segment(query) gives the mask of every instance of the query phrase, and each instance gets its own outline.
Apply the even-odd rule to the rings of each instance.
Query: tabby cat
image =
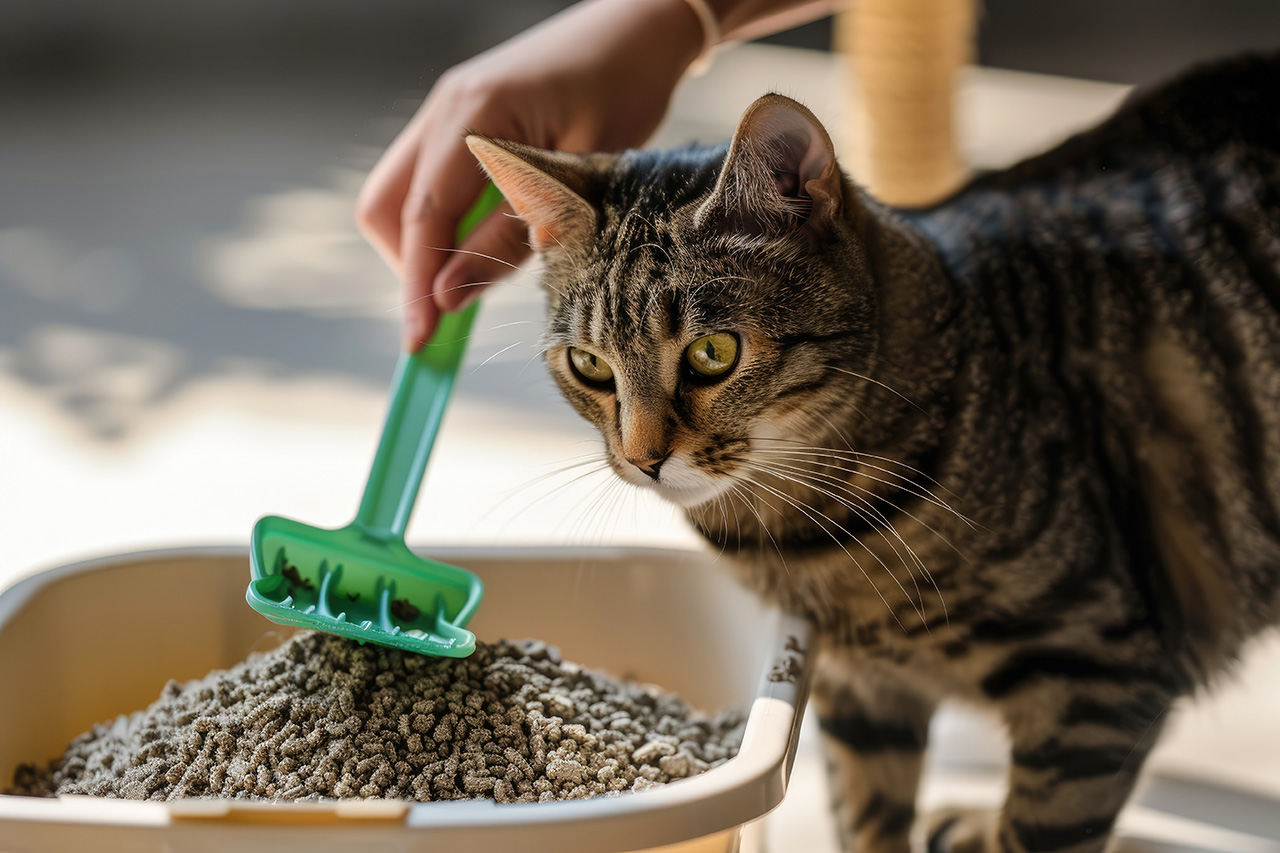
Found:
[[[1280,57],[1250,57],[1204,68],[1129,102],[1101,126],[1010,169],[980,177],[934,209],[896,212],[874,201],[839,171],[828,134],[806,107],[775,94],[751,105],[727,146],[573,156],[472,135],[468,144],[531,230],[549,293],[546,360],[565,397],[600,430],[616,475],[676,503],[757,593],[812,621],[822,642],[814,701],[845,785],[841,821],[859,851],[906,851],[929,719],[943,696],[984,704],[1000,713],[1012,744],[1008,797],[1000,812],[948,811],[925,821],[930,850],[1100,851],[1174,700],[1222,672],[1247,638],[1280,618]]]

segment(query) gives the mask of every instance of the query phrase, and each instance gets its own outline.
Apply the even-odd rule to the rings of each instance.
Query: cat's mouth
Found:
[[[681,455],[673,455],[662,464],[655,477],[626,462],[616,463],[615,468],[623,480],[632,485],[652,491],[664,499],[686,509],[691,509],[716,499],[732,488],[732,477],[706,471]]]

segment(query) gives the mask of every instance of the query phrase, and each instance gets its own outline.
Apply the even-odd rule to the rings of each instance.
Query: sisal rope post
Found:
[[[972,62],[976,0],[854,0],[836,19],[836,40],[848,67],[852,126],[848,128],[854,176],[876,197],[890,204],[909,207],[928,205],[943,198],[962,182],[968,172],[958,153],[954,121],[954,96],[959,69]]]

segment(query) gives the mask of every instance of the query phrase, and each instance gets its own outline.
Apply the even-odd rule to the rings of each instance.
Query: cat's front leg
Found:
[[[915,803],[929,724],[935,702],[896,680],[849,671],[847,664],[831,662],[820,668],[813,697],[823,735],[824,747],[832,772],[833,796],[842,840],[857,853],[906,853],[909,849],[909,835],[915,816]]]
[[[1003,708],[1012,746],[1008,793],[1002,810],[944,810],[930,814],[926,823],[928,853],[1096,853],[1105,849],[1116,820],[1131,793],[1145,759],[1157,739],[1171,696],[1146,684],[1142,689],[1121,685],[1047,683],[1020,696]]]

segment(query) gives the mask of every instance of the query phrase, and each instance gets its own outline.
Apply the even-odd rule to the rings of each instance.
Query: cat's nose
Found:
[[[657,458],[647,457],[642,458],[632,457],[627,457],[627,461],[655,481],[659,480],[659,470],[670,454],[669,453]]]

